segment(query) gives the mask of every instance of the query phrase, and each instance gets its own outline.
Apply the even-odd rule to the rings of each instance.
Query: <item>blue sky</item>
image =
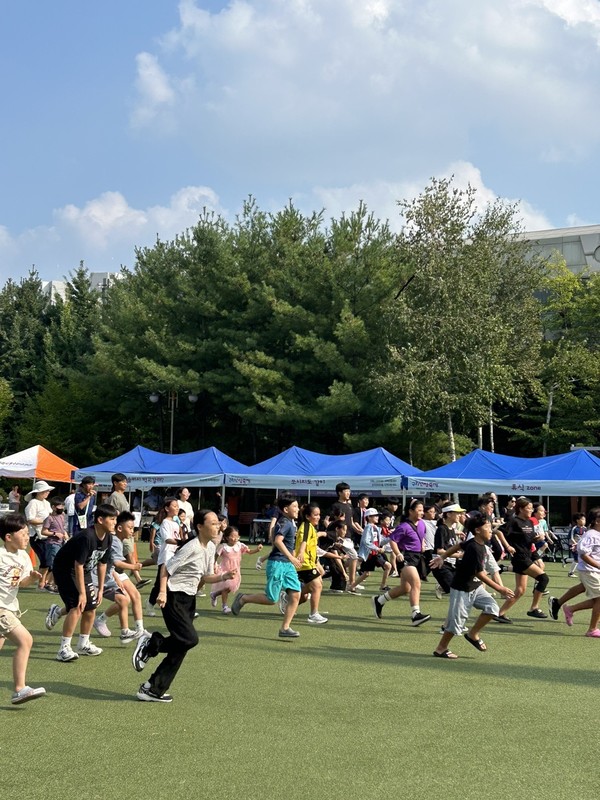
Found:
[[[112,270],[134,263],[134,248],[172,237],[194,223],[205,205],[233,219],[246,195],[253,194],[264,209],[277,210],[291,197],[305,211],[324,208],[327,216],[338,216],[364,199],[376,214],[400,226],[396,200],[418,194],[431,177],[454,174],[458,185],[475,185],[482,204],[499,196],[517,202],[527,230],[600,222],[597,213],[600,59],[600,3],[596,0],[271,0],[125,0],[84,3],[79,0],[8,0],[0,5],[0,84],[3,108],[0,129],[0,281],[24,275],[34,263],[43,279],[62,278],[83,260],[92,271]]]

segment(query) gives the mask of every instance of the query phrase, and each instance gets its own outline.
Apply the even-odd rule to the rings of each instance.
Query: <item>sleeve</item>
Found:
[[[29,557],[26,554],[22,561],[22,568],[20,580],[27,578],[31,574],[33,567],[32,563]]]
[[[245,543],[241,543],[241,553],[243,554],[249,552],[250,549]]]
[[[48,515],[44,521],[42,525],[42,529],[45,530],[49,530],[50,524],[50,518]]]
[[[582,555],[586,555],[590,556],[598,542],[596,538],[586,535],[584,535],[579,541],[577,547],[578,553]]]
[[[89,553],[89,540],[87,534],[79,534],[73,538],[74,558],[74,562],[83,565],[86,563]]]
[[[112,548],[113,536],[109,533],[110,539],[100,559],[99,558],[99,563],[107,564],[111,562],[112,558]]]
[[[28,522],[36,518],[37,514],[36,502],[32,499],[27,505],[25,509],[25,517]]]
[[[193,556],[192,552],[193,548],[193,544],[198,540],[194,539],[180,548],[168,561],[165,561],[164,565],[168,574],[171,575],[191,560]]]

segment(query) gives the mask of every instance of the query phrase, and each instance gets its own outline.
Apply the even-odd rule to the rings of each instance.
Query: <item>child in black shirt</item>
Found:
[[[439,568],[444,560],[460,550],[464,551],[462,559],[457,560],[455,573],[450,590],[450,600],[447,621],[444,632],[436,649],[432,654],[436,657],[450,659],[459,658],[447,647],[454,635],[460,634],[471,610],[473,606],[482,612],[468,633],[464,634],[465,639],[477,649],[483,652],[488,648],[478,635],[482,628],[499,613],[499,608],[493,597],[485,590],[482,584],[486,584],[505,597],[513,597],[513,591],[493,581],[485,571],[486,547],[492,536],[492,528],[485,515],[478,512],[467,520],[465,529],[473,534],[474,538],[454,545],[447,550],[436,555],[432,561],[432,567]]]

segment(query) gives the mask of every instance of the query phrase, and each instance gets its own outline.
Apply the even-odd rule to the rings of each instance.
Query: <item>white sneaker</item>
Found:
[[[60,648],[55,659],[61,662],[70,662],[78,659],[79,657],[78,653],[75,652],[70,645]]]
[[[103,614],[102,614],[94,619],[93,626],[96,631],[101,637],[106,638],[110,637],[112,634],[106,623],[105,618]]]
[[[444,596],[444,592],[441,586],[438,584],[436,587],[435,591],[435,595],[438,600],[442,600]]]
[[[210,594],[210,601],[211,607],[216,608],[217,606],[217,595],[212,592]]]
[[[139,632],[129,629],[125,629],[127,630],[122,631],[119,638],[120,643],[124,645],[128,644],[137,639],[142,635],[143,631]]]
[[[328,622],[328,619],[317,612],[308,616],[307,621],[312,624],[323,624]]]
[[[134,636],[134,640],[138,640],[143,636],[150,636],[151,634],[145,629],[139,629],[141,630],[135,629],[137,630],[133,631]]]
[[[21,704],[34,699],[44,696],[46,692],[45,688],[41,687],[37,688],[26,686],[17,692],[14,692],[11,699],[11,704]]]
[[[259,557],[257,560],[255,567],[258,571],[262,570],[262,558]]]
[[[155,608],[157,608],[148,601],[146,603],[144,615],[150,617],[156,617],[157,615]]]
[[[93,656],[97,656],[101,654],[103,650],[95,645],[90,641],[86,646],[77,645],[77,653],[81,655]]]
[[[364,591],[365,589],[365,587],[361,584],[356,584],[354,588],[359,591]]]
[[[56,604],[52,604],[50,607],[45,619],[45,625],[48,630],[51,630],[55,626],[58,621],[60,617],[61,607]]]
[[[281,614],[285,615],[288,603],[288,596],[286,590],[282,590],[279,597],[278,604],[279,609]]]

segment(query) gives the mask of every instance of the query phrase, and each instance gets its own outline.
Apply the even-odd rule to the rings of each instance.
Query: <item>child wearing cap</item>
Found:
[[[28,586],[40,577],[40,573],[32,569],[31,561],[26,552],[29,542],[29,536],[26,518],[22,514],[10,513],[0,518],[0,536],[5,546],[0,551],[0,650],[7,639],[16,646],[13,663],[14,692],[11,699],[12,704],[20,704],[45,695],[45,688],[30,688],[26,683],[26,669],[33,641],[31,634],[20,621],[21,613],[17,596],[19,588]]]
[[[459,657],[448,648],[452,638],[456,635],[460,635],[472,608],[476,608],[482,612],[468,633],[464,633],[464,638],[480,652],[485,652],[487,647],[479,635],[484,626],[498,615],[499,609],[496,602],[483,586],[484,583],[508,599],[514,597],[514,593],[508,588],[492,580],[485,570],[487,551],[486,546],[492,535],[492,527],[484,514],[477,512],[467,520],[466,529],[474,537],[464,542],[460,542],[433,557],[432,566],[437,569],[442,565],[445,559],[451,557],[462,549],[463,555],[456,563],[456,569],[450,591],[450,602],[443,635],[433,653],[435,657],[453,660]]]
[[[442,516],[438,523],[434,539],[434,546],[435,554],[441,554],[464,538],[457,532],[457,526],[460,514],[466,511],[457,503],[453,503],[442,508]],[[440,567],[432,567],[432,572],[438,584],[436,588],[436,597],[441,600],[443,595],[449,595],[455,571],[456,559],[451,557],[443,560]]]
[[[381,529],[378,525],[379,519],[379,511],[374,508],[368,508],[364,514],[366,523],[361,537],[358,554],[361,564],[359,568],[359,576],[354,585],[355,587],[369,577],[372,571],[378,568],[383,570],[379,591],[383,592],[388,590],[387,581],[391,572],[392,568],[385,555],[384,543]]]

